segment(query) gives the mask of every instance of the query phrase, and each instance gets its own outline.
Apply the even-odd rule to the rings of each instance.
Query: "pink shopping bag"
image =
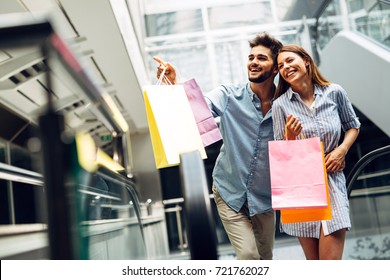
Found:
[[[271,180],[272,208],[276,210],[287,209],[326,208],[328,205],[326,172],[324,167],[322,143],[318,137],[299,140],[275,141],[269,141],[269,155]]]
[[[203,144],[205,147],[218,141],[222,139],[222,136],[220,132],[216,122],[210,110],[204,97],[201,89],[195,80],[196,79],[192,79],[187,81],[182,84],[186,93],[193,113],[196,121],[197,125]]]

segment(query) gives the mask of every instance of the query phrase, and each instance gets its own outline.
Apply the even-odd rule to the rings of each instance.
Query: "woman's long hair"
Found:
[[[316,65],[309,54],[301,47],[297,45],[290,44],[284,46],[280,49],[279,54],[283,52],[292,52],[300,56],[304,60],[310,64],[307,67],[307,73],[313,83],[322,86],[326,86],[330,84],[330,82],[322,76],[318,69]],[[290,86],[290,84],[285,81],[279,73],[279,80],[277,88],[275,94],[275,99],[279,97],[287,91]]]

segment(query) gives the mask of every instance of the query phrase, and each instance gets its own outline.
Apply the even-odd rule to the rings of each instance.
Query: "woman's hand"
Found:
[[[291,114],[287,117],[286,124],[286,140],[295,140],[297,137],[302,131],[302,126],[298,119],[292,115]]]
[[[167,78],[171,84],[175,84],[177,83],[176,78],[176,67],[166,62],[160,58],[156,56],[152,57],[155,61],[159,63],[159,65],[157,68],[157,77],[159,80],[162,73],[163,73],[164,69],[166,69],[164,74],[165,78]],[[161,80],[165,83],[168,83],[164,80],[166,79]]]
[[[339,146],[325,156],[325,163],[327,171],[328,172],[335,172],[343,170],[345,166],[345,157],[347,152],[342,148]]]
[[[342,143],[332,151],[325,156],[325,161],[326,167],[328,172],[335,172],[343,170],[345,166],[345,157],[349,150],[352,145],[356,139],[359,133],[359,129],[357,128],[351,128],[345,132],[344,138]]]

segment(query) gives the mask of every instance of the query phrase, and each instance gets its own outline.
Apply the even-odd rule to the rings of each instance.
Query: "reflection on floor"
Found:
[[[305,258],[303,252],[297,239],[295,238],[283,238],[275,240],[274,253],[274,260],[304,260]],[[233,248],[229,244],[225,244],[218,247],[218,254],[220,260],[231,260],[236,258]],[[175,254],[171,254],[171,260],[178,259],[190,259],[189,251],[185,251]]]
[[[364,231],[360,231],[358,235],[356,232],[348,234],[347,237],[344,248],[343,260],[372,260],[390,260],[390,229],[387,227],[382,229],[383,232],[379,233],[375,230],[372,229]],[[274,251],[274,260],[305,260],[304,254],[297,238],[291,237],[284,237],[282,238],[277,238],[275,242]],[[224,245],[220,245],[218,249],[219,259],[222,260],[231,260],[236,259],[236,257],[232,247],[228,244]],[[171,255],[171,259],[191,259],[188,251]]]

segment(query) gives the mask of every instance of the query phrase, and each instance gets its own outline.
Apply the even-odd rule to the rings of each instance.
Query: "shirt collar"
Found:
[[[247,85],[247,89],[251,98],[252,102],[254,101],[255,95],[260,102],[262,101],[257,97],[257,96],[252,90],[250,86],[250,84],[248,81]],[[271,106],[274,100],[274,98],[272,98],[271,101]],[[274,87],[275,89],[275,86]]]
[[[293,91],[291,87],[289,87],[285,94],[287,95],[288,99],[292,100],[293,96],[299,95],[298,93]],[[314,96],[319,95],[323,95],[323,93],[319,85],[315,84],[314,87]]]

